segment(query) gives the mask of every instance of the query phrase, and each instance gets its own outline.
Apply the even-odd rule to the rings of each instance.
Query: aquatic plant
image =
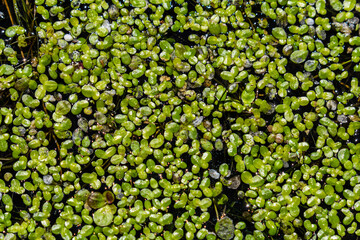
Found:
[[[7,12],[0,41],[0,200],[0,239],[158,239],[337,239],[360,236],[360,176],[359,109],[360,89],[358,81],[360,54],[359,20],[360,4],[353,0],[279,0],[235,1],[205,0],[194,1],[174,0],[37,0],[30,4],[25,0],[4,1],[3,11]]]

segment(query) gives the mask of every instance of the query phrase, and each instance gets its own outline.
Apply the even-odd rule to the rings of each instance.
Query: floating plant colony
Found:
[[[360,64],[360,3],[354,0],[118,0],[3,0],[0,51],[0,239],[10,240],[23,239],[125,240],[236,239],[254,240],[271,239],[322,239],[326,240],[355,239],[360,235]]]

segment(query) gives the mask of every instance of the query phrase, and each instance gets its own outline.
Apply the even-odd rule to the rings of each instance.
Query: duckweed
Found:
[[[119,0],[37,0],[26,5],[20,0],[4,1],[5,10],[0,43],[0,201],[0,239],[209,239],[355,239],[360,233],[357,223],[360,219],[359,188],[360,151],[359,138],[360,121],[358,76],[360,56],[359,20],[360,6],[355,0],[307,1],[237,1],[203,0],[197,1]]]

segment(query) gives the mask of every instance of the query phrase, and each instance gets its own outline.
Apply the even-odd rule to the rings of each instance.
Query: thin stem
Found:
[[[60,147],[56,138],[55,134],[53,132],[52,136],[57,146],[59,154],[60,162],[62,160],[61,155]]]
[[[21,47],[19,47],[20,49],[21,54],[24,62],[25,60],[26,62],[26,59]]]
[[[0,158],[1,161],[8,161],[15,160],[15,158],[11,157],[7,158]]]
[[[32,49],[35,42],[37,45],[37,49],[39,49],[39,44],[37,33],[36,35],[36,40],[31,43],[30,47],[30,51],[28,51],[28,53],[27,57],[29,58],[29,53],[31,57],[32,59],[33,57],[33,49]],[[36,7],[33,7],[33,18],[30,29],[35,29],[35,26],[37,26],[37,22],[35,21],[36,17]],[[34,31],[35,33],[37,32],[35,31]],[[30,31],[29,34],[31,34]]]
[[[46,108],[44,104],[44,101],[42,101],[42,105],[44,110],[47,115],[48,115],[48,113]]]
[[[9,15],[11,23],[13,24],[11,25],[15,25],[14,21],[11,14],[7,1],[8,0],[3,0],[3,2],[4,2]]]
[[[24,65],[30,61],[28,60],[25,61],[19,65],[16,66],[16,69]]]
[[[60,153],[60,148],[56,138],[54,133],[53,135],[52,133],[52,136],[56,144],[59,151]]]
[[[91,163],[95,158],[96,157],[94,154],[94,156],[87,164],[83,169],[84,170],[91,165]]]
[[[251,19],[247,17],[248,22],[249,21],[252,28],[252,30],[256,30],[256,29],[253,24],[251,20],[249,20]]]
[[[102,165],[102,166],[105,171],[109,166],[111,164],[110,159],[112,158],[109,158],[109,159],[105,161]]]
[[[218,100],[218,104],[217,105],[219,104],[221,100],[225,95],[226,94],[228,93],[228,90],[226,89]]]
[[[15,15],[17,19],[19,25],[21,25],[21,16],[19,8],[17,4],[16,0],[13,0]],[[21,48],[22,47],[19,47],[20,49],[21,56],[23,59],[24,62],[25,60],[25,55],[22,49]]]
[[[22,23],[21,22],[21,17],[20,13],[16,0],[13,0],[13,6],[16,18],[17,18],[18,24]]]
[[[351,88],[349,86],[342,82],[339,82],[339,83],[347,88]]]
[[[344,65],[353,61],[351,59],[345,62],[341,63],[341,65]]]
[[[217,221],[219,221],[219,216],[217,208],[217,205],[213,199],[215,212],[216,213]]]
[[[35,38],[35,36],[29,36],[27,37],[22,38],[25,39]],[[9,45],[12,45],[18,43],[18,41],[14,41],[16,42],[13,42]]]
[[[222,217],[223,218],[225,216],[226,212],[226,205],[225,205],[223,210]]]
[[[1,168],[2,170],[5,169],[13,168],[13,165],[6,165],[8,166],[4,166]]]

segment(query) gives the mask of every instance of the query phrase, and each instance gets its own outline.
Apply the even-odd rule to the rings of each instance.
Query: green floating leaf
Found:
[[[6,140],[0,140],[0,151],[2,152],[6,152],[8,149],[8,144]]]
[[[107,205],[99,209],[94,213],[93,218],[94,221],[96,225],[104,227],[110,225],[113,220],[113,210],[111,206],[109,205]]]
[[[314,60],[307,60],[304,64],[304,69],[309,72],[315,71],[317,66],[318,66],[318,61]]]
[[[227,203],[228,202],[228,198],[227,195],[223,194],[221,194],[220,197],[217,198],[217,204],[219,205],[223,205]]]
[[[106,206],[106,200],[103,194],[102,194],[98,192],[93,192],[88,196],[87,203],[91,208],[96,209],[103,207],[105,204]]]
[[[7,64],[3,64],[5,65],[2,65],[1,70],[1,75],[10,75],[15,72],[13,71],[15,70],[13,66]]]
[[[154,133],[155,135],[156,129],[156,125],[152,123],[151,123],[145,127],[142,131],[142,134],[144,139],[149,139]]]
[[[253,178],[251,173],[247,171],[244,171],[241,175],[241,179],[244,183],[249,184],[251,183]]]
[[[344,148],[340,150],[339,149],[338,155],[338,159],[339,159],[341,163],[343,163],[349,159],[350,155],[350,151],[348,149],[344,149]]]
[[[356,4],[356,0],[345,0],[343,3],[343,7],[345,11],[350,11],[354,9],[352,8],[354,8]]]
[[[296,50],[298,51],[294,51],[290,56],[290,60],[295,63],[300,64],[298,63],[303,63],[306,59],[308,55],[308,51],[306,50]]]
[[[227,176],[228,174],[229,168],[228,164],[224,163],[220,165],[219,169],[219,173],[224,176]]]
[[[246,104],[250,104],[255,100],[256,94],[255,96],[255,91],[251,91],[249,92],[245,90],[245,91],[242,92],[241,98],[245,105]]]
[[[330,4],[332,8],[336,11],[341,11],[343,8],[343,3],[342,5],[341,1],[337,0],[330,0]]]
[[[272,33],[272,35],[276,38],[280,40],[288,38],[287,37],[287,35],[284,29],[279,27],[275,27],[277,28],[273,28]]]
[[[250,185],[250,186],[255,187],[259,187],[263,185],[265,181],[261,176],[257,175],[253,177],[251,182]]]
[[[145,7],[147,3],[146,2],[145,0],[131,0],[130,2],[133,7],[141,8]]]
[[[233,220],[228,217],[224,217],[217,222],[215,226],[215,231],[218,237],[222,239],[227,240],[232,239],[234,236],[234,232],[235,228],[233,222]]]
[[[58,102],[56,106],[55,112],[60,115],[66,115],[69,111],[70,113],[71,107],[71,106],[70,102],[69,102],[65,100]]]

